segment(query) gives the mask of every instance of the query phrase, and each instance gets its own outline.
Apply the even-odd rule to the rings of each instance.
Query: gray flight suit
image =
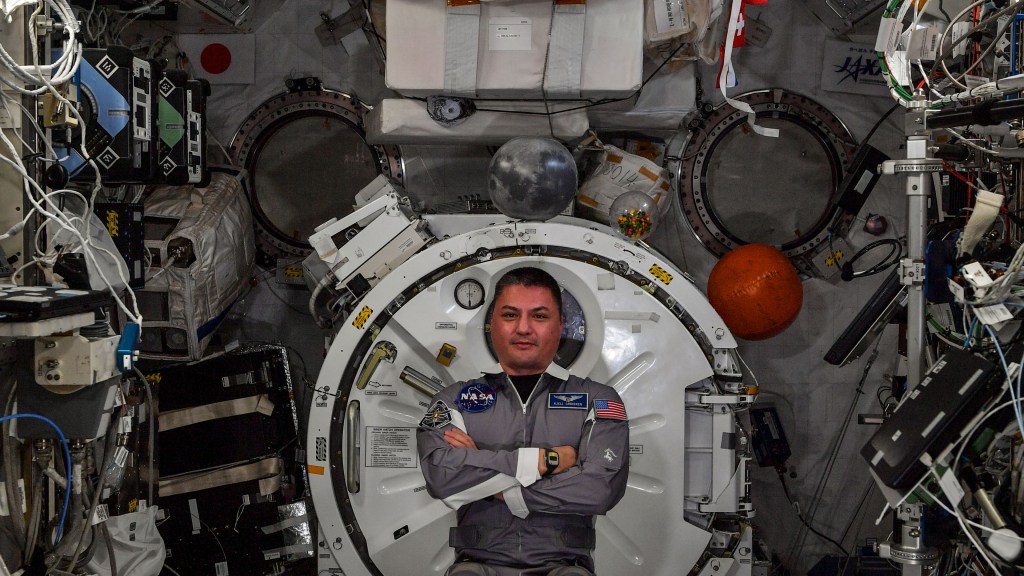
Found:
[[[552,363],[525,403],[499,366],[475,380],[452,385],[434,396],[417,434],[418,449],[428,493],[457,511],[458,526],[451,529],[450,544],[456,549],[457,562],[477,562],[493,568],[498,576],[545,575],[561,566],[578,566],[595,571],[591,553],[595,545],[594,516],[608,512],[624,496],[628,472],[628,422],[620,397],[611,387],[574,376]],[[538,449],[567,445],[578,449],[577,465],[563,472],[541,478],[538,469]],[[478,449],[453,448],[443,439],[444,430],[458,427],[472,437]],[[504,502],[493,496],[501,492]]]

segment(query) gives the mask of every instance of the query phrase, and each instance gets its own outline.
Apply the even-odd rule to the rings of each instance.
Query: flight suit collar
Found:
[[[548,374],[557,379],[564,381],[568,380],[570,374],[568,370],[552,362],[548,366],[544,373]],[[495,364],[495,365],[481,372],[486,375],[497,374],[503,374],[504,372],[499,362]]]

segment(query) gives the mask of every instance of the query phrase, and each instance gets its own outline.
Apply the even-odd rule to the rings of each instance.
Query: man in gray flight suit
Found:
[[[498,365],[472,381],[455,383],[434,396],[417,434],[419,454],[429,493],[457,511],[458,526],[451,530],[450,543],[456,550],[457,560],[446,576],[585,576],[594,572],[595,515],[604,514],[617,504],[625,492],[628,470],[628,421],[623,403],[613,388],[575,376],[553,363],[562,330],[561,292],[554,278],[538,268],[516,268],[505,274],[496,285],[490,331]]]

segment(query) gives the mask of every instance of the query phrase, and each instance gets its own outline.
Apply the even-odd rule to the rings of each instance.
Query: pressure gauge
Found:
[[[478,281],[474,279],[464,279],[457,284],[455,290],[455,301],[463,308],[469,310],[475,309],[479,307],[483,304],[485,297],[485,293],[483,285]]]

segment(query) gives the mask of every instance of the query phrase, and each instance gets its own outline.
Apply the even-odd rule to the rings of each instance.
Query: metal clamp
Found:
[[[930,158],[916,158],[914,159],[907,159],[887,160],[880,165],[881,173],[887,175],[911,173],[941,172],[945,169],[941,160]]]
[[[925,276],[925,264],[921,261],[915,261],[909,258],[903,258],[899,264],[899,277],[902,285],[910,286],[923,284]]]

